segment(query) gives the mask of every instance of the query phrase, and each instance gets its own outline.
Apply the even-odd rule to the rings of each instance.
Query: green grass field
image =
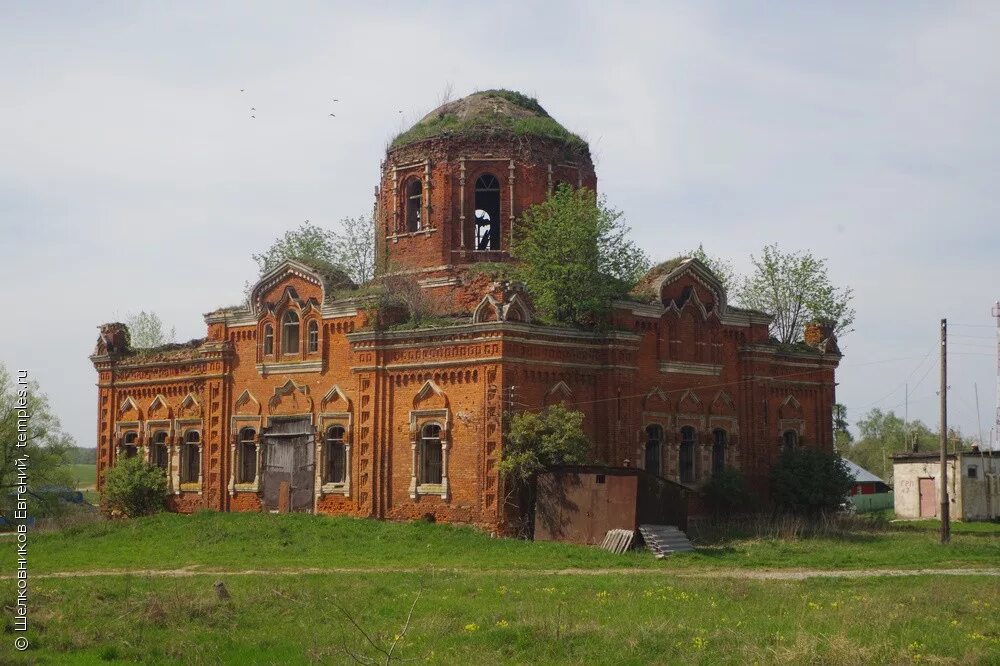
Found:
[[[558,543],[535,543],[509,539],[494,539],[472,528],[416,522],[398,523],[325,516],[205,512],[192,515],[166,513],[136,521],[91,523],[33,537],[32,570],[37,573],[102,568],[176,568],[193,565],[208,567],[274,569],[293,567],[459,567],[491,570],[619,567],[720,568],[819,568],[852,569],[871,567],[912,568],[962,566],[1000,566],[1000,524],[981,523],[971,531],[956,522],[952,542],[944,547],[936,542],[936,525],[905,523],[883,531],[850,533],[847,538],[814,538],[793,540],[736,538],[700,546],[695,553],[677,555],[659,562],[643,551],[617,556],[600,550]],[[14,552],[1,551],[0,571],[11,570]]]
[[[96,466],[93,464],[71,464],[66,466],[70,471],[72,479],[74,483],[74,487],[81,490],[96,486]]]
[[[1000,577],[984,575],[755,580],[749,577],[764,569],[977,568],[1000,566],[1000,524],[957,525],[951,546],[937,545],[934,523],[908,523],[843,539],[756,540],[731,538],[689,554],[657,561],[645,551],[618,556],[589,547],[497,539],[465,527],[294,515],[200,513],[192,516],[165,514],[134,521],[92,523],[32,536],[30,546],[32,610],[29,652],[14,653],[9,632],[0,644],[0,663],[351,663],[355,656],[385,659],[363,636],[362,629],[384,650],[401,632],[412,604],[412,622],[392,653],[401,659],[444,664],[547,663],[843,664],[920,662],[978,664],[1000,663]],[[199,574],[174,577],[134,574],[44,579],[44,572],[161,569],[192,567]],[[9,630],[14,588],[11,579],[0,584]],[[15,571],[13,548],[0,550],[0,574]],[[223,580],[233,598],[220,602],[212,586]]]

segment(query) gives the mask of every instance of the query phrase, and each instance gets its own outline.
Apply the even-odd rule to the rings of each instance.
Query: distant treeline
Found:
[[[67,462],[70,464],[96,464],[96,448],[76,447],[69,447],[67,451]]]

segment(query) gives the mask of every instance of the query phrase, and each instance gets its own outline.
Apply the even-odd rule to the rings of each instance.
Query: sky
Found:
[[[436,106],[449,86],[456,96],[499,86],[530,93],[558,120],[590,141],[602,194],[625,215],[635,239],[655,259],[670,258],[700,245],[744,271],[767,242],[825,257],[834,283],[855,289],[856,329],[843,338],[838,393],[853,423],[874,406],[903,414],[909,385],[908,415],[938,427],[938,320],[949,318],[949,423],[988,440],[996,409],[996,325],[989,308],[1000,296],[1000,136],[995,123],[1000,114],[1000,3],[848,2],[469,3],[7,2],[0,2],[0,256],[5,306],[0,323],[0,362],[38,379],[66,429],[80,445],[93,446],[96,430],[96,374],[90,361],[99,325],[141,310],[155,310],[183,341],[205,335],[204,312],[241,301],[244,283],[257,275],[251,255],[306,219],[321,226],[370,211],[387,140]]]

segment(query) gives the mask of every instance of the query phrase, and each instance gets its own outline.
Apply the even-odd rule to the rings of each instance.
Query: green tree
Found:
[[[327,229],[319,227],[306,220],[295,229],[285,232],[283,236],[277,238],[265,252],[252,255],[261,276],[287,260],[302,260],[323,262],[343,269],[355,283],[361,284],[372,279],[374,272],[374,255],[375,247],[374,222],[371,216],[363,215],[355,218],[345,217],[339,221],[335,229]]]
[[[696,258],[707,266],[716,276],[720,281],[727,292],[735,286],[738,281],[738,277],[732,263],[715,255],[709,255],[704,249],[703,244],[699,244],[698,248],[687,252],[685,256]]]
[[[771,314],[774,318],[770,333],[782,343],[795,343],[803,340],[804,325],[812,321],[832,322],[838,336],[850,332],[855,318],[855,311],[851,306],[854,291],[850,288],[837,288],[830,282],[825,259],[817,258],[810,252],[783,252],[776,243],[764,247],[760,256],[750,255],[754,271],[739,283],[736,295],[743,306]]]
[[[537,412],[520,412],[512,415],[499,468],[502,475],[511,480],[521,483],[529,483],[545,468],[554,465],[584,463],[592,443],[583,430],[584,413],[558,405],[554,405]]]
[[[73,445],[73,438],[62,431],[59,420],[52,411],[46,396],[40,392],[38,384],[32,381],[21,383],[21,377],[15,378],[0,363],[0,514],[9,523],[13,522],[18,471],[16,460],[27,457],[28,491],[32,499],[30,509],[33,515],[45,514],[55,508],[57,501],[40,493],[39,489],[46,486],[72,486],[72,479],[66,466],[68,449]],[[31,415],[26,423],[19,418],[24,415]]]
[[[285,232],[283,236],[275,240],[265,252],[251,255],[253,259],[258,265],[260,274],[263,275],[287,260],[316,260],[336,265],[336,253],[334,247],[335,237],[332,231],[313,225],[309,220],[305,220],[298,228]]]
[[[131,518],[153,514],[164,508],[167,488],[166,476],[163,470],[146,462],[139,456],[121,458],[104,474],[104,486],[102,494],[102,504],[113,514],[120,514]]]
[[[931,452],[940,450],[940,436],[918,420],[905,421],[892,411],[883,411],[877,408],[872,408],[857,422],[858,438],[839,450],[844,456],[883,479],[888,483],[892,483],[892,454],[917,450]],[[959,447],[965,443],[959,432],[952,432],[949,437],[949,441],[954,441]]]
[[[609,207],[604,199],[585,188],[574,189],[562,184],[547,200],[526,210],[516,228],[512,254],[520,261],[514,275],[527,286],[541,319],[550,323],[604,326],[613,300],[624,297],[649,267],[648,257],[627,238],[629,229],[624,225],[621,213]]]
[[[854,480],[839,454],[806,448],[793,448],[782,452],[777,464],[773,467],[770,475],[771,487],[771,499],[775,506],[786,511],[810,515],[837,510],[849,493]]]
[[[374,277],[375,261],[375,226],[373,217],[363,215],[355,218],[345,217],[338,224],[338,229],[333,232],[332,241],[333,263],[344,268],[356,284],[360,285],[369,281]]]
[[[740,470],[727,468],[712,475],[702,490],[707,503],[715,515],[725,515],[735,513],[744,513],[753,509],[755,501],[754,495],[750,491],[744,475]]]
[[[174,327],[167,331],[160,317],[154,312],[139,311],[141,312],[128,314],[125,322],[128,327],[131,346],[136,349],[151,348],[174,342],[176,333]]]

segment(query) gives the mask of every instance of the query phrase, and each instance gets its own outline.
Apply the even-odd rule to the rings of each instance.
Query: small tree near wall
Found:
[[[139,456],[120,458],[116,464],[106,472],[102,503],[111,514],[120,514],[130,518],[148,515],[161,511],[164,507],[167,488],[166,478],[163,470],[147,463]]]

